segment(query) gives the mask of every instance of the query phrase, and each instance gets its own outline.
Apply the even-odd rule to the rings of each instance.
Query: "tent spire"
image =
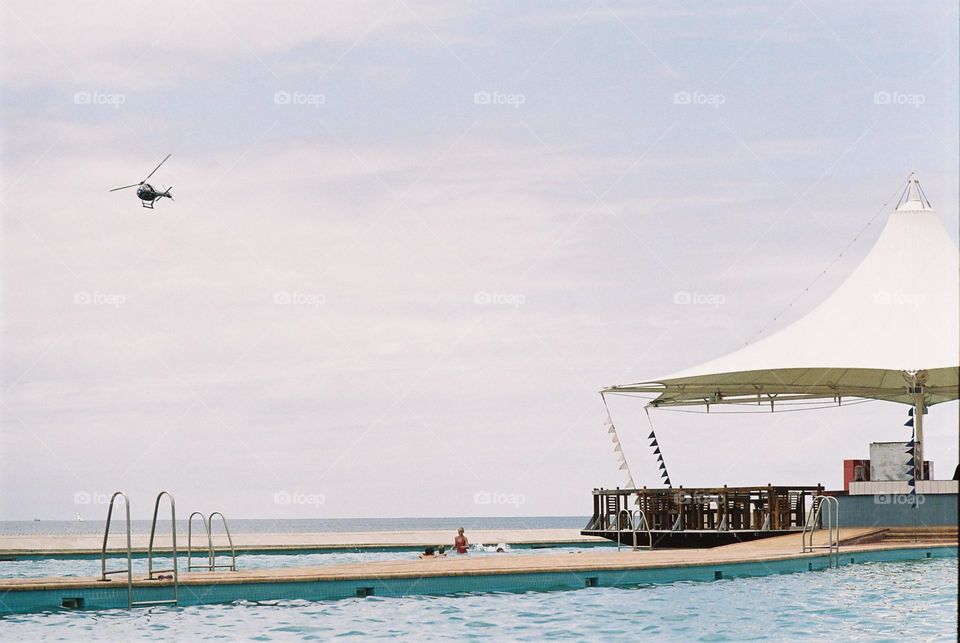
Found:
[[[896,211],[928,211],[933,209],[921,188],[915,172],[911,172],[909,179],[897,205]]]

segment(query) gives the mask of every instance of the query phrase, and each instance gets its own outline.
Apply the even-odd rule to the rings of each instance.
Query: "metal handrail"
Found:
[[[213,562],[212,541],[208,522],[206,517],[202,512],[194,511],[190,516],[188,520],[188,539],[187,568],[188,572],[193,570],[194,568],[199,569],[206,567],[208,570],[212,569]],[[207,541],[208,565],[192,565],[192,521],[195,516],[200,516],[203,525],[207,535]]]
[[[617,548],[620,552],[623,530],[624,532],[623,526],[625,522],[629,521],[630,517],[630,512],[626,509],[620,509],[615,515],[615,525],[617,533]]]
[[[623,508],[617,515],[617,541],[618,551],[620,550],[622,537],[623,532],[631,532],[633,543],[632,549],[636,550],[645,547],[638,544],[637,540],[638,532],[646,532],[648,539],[648,543],[647,548],[653,549],[653,538],[651,530],[643,510],[635,509],[632,513]],[[623,528],[626,523],[627,529]]]
[[[221,512],[217,511],[210,514],[207,520],[207,529],[209,541],[209,546],[211,554],[211,571],[219,567],[223,567],[227,568],[231,571],[236,571],[236,553],[235,549],[225,516]],[[213,545],[212,538],[212,523],[214,516],[219,516],[226,534],[232,557],[230,565],[216,565],[216,551]]]
[[[161,491],[156,497],[148,549],[148,578],[152,580],[155,573],[173,572],[175,584],[177,580],[177,555],[178,551],[176,537],[176,521],[175,502],[173,497],[168,491]],[[158,513],[160,502],[163,496],[167,496],[170,501],[171,516],[172,556],[172,569],[153,570],[153,555]]]
[[[133,600],[132,569],[132,548],[131,539],[130,506],[129,498],[124,492],[116,491],[110,498],[101,553],[101,581],[108,581],[107,575],[121,573],[127,573],[128,607],[132,606]],[[106,557],[109,534],[112,521],[112,515],[115,501],[118,496],[123,497],[125,508],[127,565],[125,569],[106,570]]]
[[[830,496],[815,496],[811,505],[802,534],[802,553],[812,552],[816,549],[828,549],[828,565],[839,567],[840,545],[840,530],[839,503],[836,497]],[[822,524],[824,504],[828,507],[826,515],[828,541],[826,545],[814,545],[813,538],[818,525]]]
[[[634,516],[639,516],[639,518],[631,518],[631,525],[633,528],[633,549],[636,550],[641,547],[637,544],[637,533],[639,525],[642,523],[643,529],[646,533],[648,537],[648,543],[647,548],[653,550],[653,540],[652,531],[649,526],[645,513],[642,510],[638,509],[634,511]]]
[[[172,600],[158,600],[134,602],[134,605],[179,604],[179,583],[177,557],[176,524],[175,501],[172,495],[166,491],[161,491],[156,497],[148,549],[148,579],[153,581],[155,573],[172,572],[173,576],[173,590],[174,596]],[[172,556],[172,568],[153,570],[153,560],[154,546],[160,502],[164,495],[169,499],[171,512]]]

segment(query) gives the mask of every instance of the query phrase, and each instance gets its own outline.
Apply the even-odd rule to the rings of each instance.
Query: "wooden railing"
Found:
[[[663,531],[713,530],[718,531],[782,531],[803,528],[807,510],[813,497],[824,494],[823,486],[778,486],[768,485],[749,487],[686,488],[660,489],[593,489],[593,516],[584,531],[608,532],[632,530],[637,511],[642,513],[650,530]]]

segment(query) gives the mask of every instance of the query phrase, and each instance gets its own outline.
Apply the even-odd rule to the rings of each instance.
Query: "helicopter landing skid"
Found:
[[[150,209],[154,209],[154,202],[152,201],[141,201],[141,203],[142,207]]]

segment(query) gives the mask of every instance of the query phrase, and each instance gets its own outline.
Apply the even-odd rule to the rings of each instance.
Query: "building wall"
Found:
[[[870,495],[909,494],[911,490],[907,481],[870,481],[866,482],[851,482],[848,490],[851,495]],[[957,494],[960,490],[960,482],[953,480],[921,480],[915,482],[915,489],[917,494]]]
[[[958,525],[958,493],[948,494],[917,494],[917,507],[913,506],[911,496],[904,494],[838,495],[841,527],[904,526],[934,527]]]

